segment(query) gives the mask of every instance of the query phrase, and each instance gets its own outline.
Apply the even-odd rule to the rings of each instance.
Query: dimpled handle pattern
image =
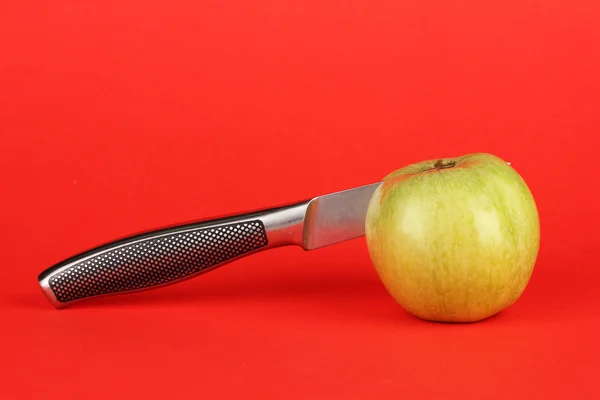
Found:
[[[84,258],[79,262],[74,263],[49,279],[49,286],[59,302],[66,302],[94,296],[137,290],[163,285],[193,275],[237,257],[261,248],[268,244],[265,228],[260,219],[241,223],[189,230],[158,237],[132,241],[101,252],[98,255]]]

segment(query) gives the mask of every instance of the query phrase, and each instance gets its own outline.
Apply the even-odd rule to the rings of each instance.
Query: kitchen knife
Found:
[[[153,289],[194,277],[245,256],[276,247],[294,245],[311,250],[348,240],[364,235],[366,213],[370,199],[381,182],[321,196],[291,205],[173,227],[133,236],[106,244],[70,258],[44,271],[39,275],[38,280],[44,294],[56,308],[62,308],[75,302],[98,297]]]

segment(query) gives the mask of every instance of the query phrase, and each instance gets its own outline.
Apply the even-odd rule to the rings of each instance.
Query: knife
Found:
[[[367,208],[372,196],[381,182],[316,197],[290,205],[167,228],[132,236],[100,246],[65,260],[45,270],[39,275],[38,280],[43,292],[53,306],[61,308],[83,300],[105,296],[135,292],[157,288],[176,283],[199,275],[251,254],[278,247],[292,245],[299,246],[306,250],[312,250],[359,237],[364,235]]]

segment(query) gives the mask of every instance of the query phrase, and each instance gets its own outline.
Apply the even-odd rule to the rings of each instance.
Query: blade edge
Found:
[[[304,248],[308,251],[356,238],[364,235],[365,219],[369,203],[372,196],[381,183],[380,182],[317,197],[309,202],[306,213],[303,232]]]

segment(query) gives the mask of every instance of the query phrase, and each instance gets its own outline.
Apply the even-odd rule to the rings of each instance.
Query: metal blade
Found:
[[[370,198],[382,182],[317,197],[310,201],[305,216],[303,236],[305,249],[310,250],[326,246],[358,237],[363,236],[365,231],[365,220]]]

